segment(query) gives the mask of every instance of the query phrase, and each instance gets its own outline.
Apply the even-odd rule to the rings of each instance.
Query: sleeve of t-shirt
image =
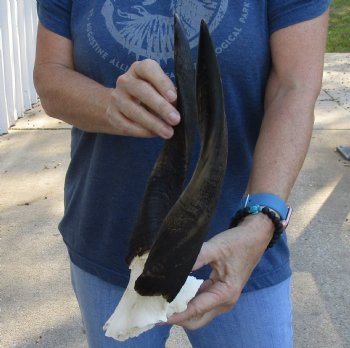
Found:
[[[68,39],[71,39],[71,14],[72,0],[37,0],[37,11],[39,20],[42,25],[47,29],[51,31]]]
[[[328,8],[332,0],[272,0],[268,2],[268,8],[269,28],[270,34],[280,29],[305,21],[310,20],[319,16],[325,12]]]

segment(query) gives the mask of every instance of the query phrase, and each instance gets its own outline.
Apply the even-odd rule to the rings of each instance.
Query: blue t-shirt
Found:
[[[114,87],[117,77],[126,72],[134,61],[151,58],[159,62],[164,71],[173,79],[173,13],[177,13],[183,22],[195,60],[200,22],[203,17],[208,23],[221,69],[225,98],[225,106],[228,122],[228,137],[229,149],[227,170],[222,193],[207,238],[227,229],[246,187],[254,150],[264,112],[264,94],[271,63],[269,40],[272,33],[280,29],[321,15],[329,6],[329,0],[215,0],[175,0],[171,1],[113,0],[38,0],[38,11],[40,22],[48,29],[73,41],[74,66],[77,71],[108,87]],[[73,127],[72,131],[71,160],[65,182],[65,207],[64,216],[59,226],[73,263],[85,270],[111,283],[126,286],[129,274],[125,258],[128,248],[128,243],[143,194],[146,182],[163,142],[160,138],[145,139],[85,132]],[[266,251],[243,291],[248,291],[273,285],[290,276],[289,254],[285,234],[273,248]],[[207,277],[211,269],[207,267],[197,272],[196,277]],[[198,154],[198,143],[194,152]]]

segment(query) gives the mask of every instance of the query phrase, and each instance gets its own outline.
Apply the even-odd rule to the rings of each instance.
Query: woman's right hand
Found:
[[[37,49],[34,73],[34,82],[43,107],[48,115],[68,123],[86,132],[101,133],[139,137],[152,137],[159,136],[167,139],[173,135],[173,127],[180,122],[180,116],[174,105],[177,98],[175,86],[156,61],[148,59],[134,62],[125,74],[118,76],[115,88],[108,88],[88,77],[76,71],[73,58],[73,42],[68,39],[49,30],[39,23],[38,30]]]
[[[150,59],[146,59],[142,61],[137,61],[133,63],[125,74],[119,76],[116,83],[116,88],[111,90],[111,95],[110,102],[107,109],[107,116],[110,123],[118,134],[139,137],[150,137],[159,136],[166,139],[171,138],[173,134],[173,126],[177,125],[180,121],[180,116],[174,105],[177,97],[175,86],[156,61]]]

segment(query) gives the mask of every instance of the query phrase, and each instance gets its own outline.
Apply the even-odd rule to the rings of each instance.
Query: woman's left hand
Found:
[[[270,219],[261,213],[257,215],[246,217],[242,223],[237,227],[225,231],[217,235],[204,244],[198,257],[193,269],[197,270],[205,265],[210,264],[212,271],[208,280],[203,283],[197,294],[189,303],[187,309],[183,312],[174,314],[169,318],[168,323],[182,326],[185,328],[194,330],[205,325],[215,317],[233,308],[250,276],[265,250],[271,239],[273,234],[273,226]]]

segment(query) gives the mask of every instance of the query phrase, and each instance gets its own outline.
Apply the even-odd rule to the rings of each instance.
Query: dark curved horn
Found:
[[[222,87],[219,68],[207,26],[203,20],[201,26],[197,70],[197,99],[202,145],[200,156],[192,179],[174,206],[167,215],[160,229],[159,235],[151,250],[142,273],[135,283],[135,290],[142,295],[162,295],[169,303],[174,299],[185,282],[187,277],[191,271],[198,255],[205,237],[220,194],[226,168],[227,154],[227,132]]]
[[[180,124],[175,127],[173,137],[166,141],[154,167],[147,184],[139,215],[129,244],[129,251],[126,260],[129,265],[136,255],[141,255],[146,251],[150,250],[162,223],[165,217],[180,195],[183,189],[183,184],[186,176],[188,164],[190,158],[195,126],[196,126],[197,112],[196,104],[193,102],[195,99],[195,70],[191,55],[190,47],[180,23],[179,19],[175,15],[174,24],[174,63],[176,82],[178,89],[178,93],[177,106],[182,118]]]

